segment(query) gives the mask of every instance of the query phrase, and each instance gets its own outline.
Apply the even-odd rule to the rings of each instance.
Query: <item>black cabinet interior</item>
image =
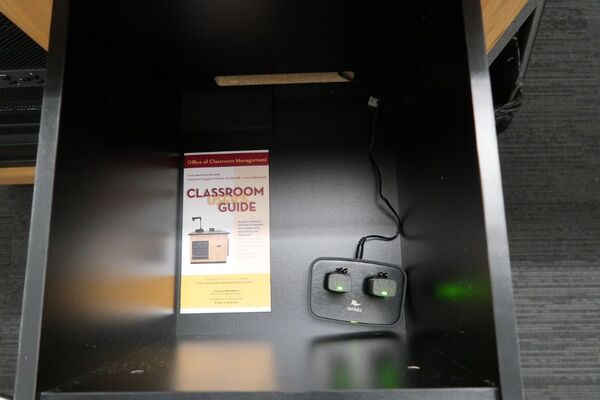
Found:
[[[486,56],[468,53],[463,6],[458,2],[437,1],[392,3],[381,0],[361,3],[253,0],[148,2],[116,1],[88,4],[56,0],[55,13],[68,17],[68,29],[55,31],[52,44],[65,50],[61,62],[50,60],[48,79],[60,85],[59,128],[41,133],[58,147],[52,166],[52,218],[48,236],[35,238],[47,244],[48,260],[38,265],[44,270],[38,374],[19,373],[16,396],[30,382],[45,398],[147,396],[221,393],[232,398],[282,398],[286,396],[371,396],[375,390],[381,398],[423,399],[428,398],[495,399],[501,386],[481,177],[476,135],[495,135],[494,131],[476,133],[469,58]],[[177,315],[180,155],[187,151],[270,150],[272,313]],[[375,152],[384,176],[384,189],[404,219],[403,237],[391,243],[369,243],[364,258],[406,266],[408,277],[405,318],[391,328],[340,325],[314,319],[307,309],[308,266],[317,257],[352,257],[357,240],[368,232],[394,232],[395,221],[377,200],[374,175],[367,156],[373,113],[366,103],[374,95],[383,99]],[[348,83],[221,88],[214,83],[215,75],[355,71],[356,82]],[[80,82],[91,77],[95,83],[93,92]],[[35,332],[22,338],[22,343],[35,339]]]

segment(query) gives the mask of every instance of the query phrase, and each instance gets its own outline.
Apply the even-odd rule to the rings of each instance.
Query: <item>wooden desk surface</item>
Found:
[[[44,49],[48,50],[52,3],[52,0],[0,0],[0,11],[17,25]],[[489,52],[498,40],[510,25],[529,0],[481,0],[482,10],[487,52]],[[0,168],[0,185],[17,184],[33,184],[35,173],[34,167],[25,167],[23,168]]]
[[[0,169],[0,185],[14,185],[33,184],[35,177],[35,167],[5,167]]]
[[[530,0],[481,0],[484,29],[487,51],[490,51],[498,40],[504,33]]]
[[[43,48],[48,49],[52,4],[52,0],[0,0],[0,12],[2,13]]]

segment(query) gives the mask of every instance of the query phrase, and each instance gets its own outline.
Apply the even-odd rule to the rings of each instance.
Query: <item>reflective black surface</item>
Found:
[[[378,330],[370,332],[349,332],[327,335],[315,335],[309,340],[300,333],[288,332],[286,336],[275,339],[262,337],[244,338],[196,336],[162,341],[134,352],[118,357],[96,369],[58,386],[54,391],[60,393],[142,392],[146,393],[171,391],[177,394],[192,392],[199,394],[218,392],[224,397],[233,392],[242,392],[249,398],[258,393],[281,393],[290,394],[341,391],[345,393],[373,391],[371,395],[397,389],[397,396],[402,396],[405,390],[420,388],[484,388],[493,389],[494,385],[478,372],[453,361],[443,349],[455,345],[460,345],[460,341],[449,337],[412,337],[387,330]],[[390,392],[381,398],[394,398]]]

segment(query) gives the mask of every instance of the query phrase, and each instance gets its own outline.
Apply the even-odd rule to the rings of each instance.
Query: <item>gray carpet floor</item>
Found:
[[[524,106],[500,141],[501,159],[506,202],[525,392],[527,399],[600,400],[600,0],[549,0],[540,27],[533,56],[526,77]]]
[[[28,232],[30,219],[32,192],[32,186],[0,186],[0,393],[12,392],[14,379],[23,285],[27,248]]]
[[[507,211],[525,392],[527,400],[600,400],[600,0],[548,0],[526,80],[524,106],[509,129],[500,139],[500,145]],[[12,387],[27,236],[32,187],[0,187],[0,391],[10,391]]]

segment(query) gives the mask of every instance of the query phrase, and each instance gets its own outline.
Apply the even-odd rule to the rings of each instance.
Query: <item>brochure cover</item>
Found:
[[[184,153],[183,188],[180,305],[180,314],[202,313],[271,312],[270,290],[269,168],[269,151],[242,151],[244,152]]]

